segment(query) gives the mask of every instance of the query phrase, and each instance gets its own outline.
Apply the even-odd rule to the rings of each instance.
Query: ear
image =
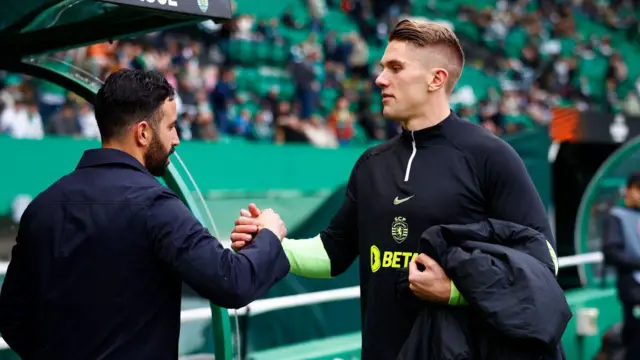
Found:
[[[151,124],[147,121],[142,121],[134,125],[134,134],[136,142],[139,146],[146,147],[151,143],[153,134],[152,133]]]
[[[448,75],[449,75],[447,70],[443,68],[435,68],[431,70],[430,82],[428,84],[428,91],[436,91],[445,86],[448,79]]]

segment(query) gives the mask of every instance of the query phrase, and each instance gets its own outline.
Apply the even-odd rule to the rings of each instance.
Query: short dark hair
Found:
[[[143,120],[150,120],[154,126],[160,109],[166,99],[174,97],[175,91],[163,75],[155,71],[150,71],[126,69],[120,69],[111,74],[107,79],[97,94],[94,106],[97,124],[103,140],[121,136],[125,129]]]
[[[465,62],[465,55],[463,49],[459,40],[455,33],[448,27],[435,22],[405,19],[396,24],[396,25],[389,35],[388,41],[405,41],[411,43],[417,47],[422,48],[429,46],[437,46],[448,60],[448,62],[445,67],[450,74],[445,86],[447,92],[451,93],[455,87],[462,73]]]
[[[629,176],[627,179],[627,188],[636,187],[640,187],[640,172],[636,172],[629,175]]]

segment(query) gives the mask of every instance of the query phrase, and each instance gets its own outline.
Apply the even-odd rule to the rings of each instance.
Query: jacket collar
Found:
[[[122,165],[136,169],[146,173],[152,176],[144,166],[135,158],[131,155],[123,151],[115,149],[100,148],[98,149],[91,149],[85,151],[76,168],[77,169],[107,165]]]
[[[401,136],[402,136],[403,142],[406,142],[410,146],[415,141],[416,146],[425,145],[431,140],[437,137],[442,136],[444,130],[452,124],[457,118],[457,116],[453,110],[451,110],[449,115],[443,120],[437,124],[433,126],[423,129],[415,131],[410,131],[403,128]]]

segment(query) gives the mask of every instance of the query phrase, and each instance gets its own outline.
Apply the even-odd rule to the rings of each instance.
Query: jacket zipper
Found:
[[[409,179],[409,177],[413,160],[416,154],[416,145],[414,136],[414,132],[412,130],[411,134],[412,140],[412,153],[409,159],[406,170],[405,175],[404,181],[407,182]]]

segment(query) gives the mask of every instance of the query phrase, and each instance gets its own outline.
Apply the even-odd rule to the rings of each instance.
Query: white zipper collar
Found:
[[[409,179],[411,168],[412,163],[417,151],[415,139],[413,130],[412,132],[411,130],[412,146],[412,153],[409,159],[405,173],[405,177],[404,180],[406,183]]]

